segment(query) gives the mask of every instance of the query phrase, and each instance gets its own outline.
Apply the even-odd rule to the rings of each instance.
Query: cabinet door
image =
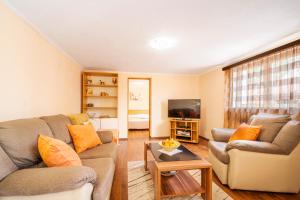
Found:
[[[118,129],[118,119],[116,118],[101,118],[100,121],[100,126],[102,130],[105,129]]]
[[[94,118],[95,119],[90,119],[90,121],[93,125],[96,131],[100,129],[100,119]]]

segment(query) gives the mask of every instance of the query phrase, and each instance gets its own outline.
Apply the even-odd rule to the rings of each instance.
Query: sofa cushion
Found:
[[[38,135],[41,134],[48,136],[53,137],[52,133],[46,122],[40,119],[36,118],[30,119],[23,119],[4,122],[0,122],[0,144],[3,149],[15,164],[20,168],[25,168],[38,163],[42,160],[41,159],[38,151],[37,144]]]
[[[250,118],[253,116],[253,120],[255,118],[269,118],[273,119],[278,118],[290,118],[290,115],[284,114],[280,114],[264,113],[259,113],[255,115],[252,115]]]
[[[230,142],[226,145],[226,151],[230,151],[232,149],[236,149],[244,151],[256,152],[260,153],[279,154],[284,154],[284,151],[280,149],[280,147],[279,146],[268,142],[256,141],[238,140]]]
[[[273,118],[271,119],[276,118],[289,118],[290,116],[291,115],[284,114],[280,114],[264,113],[260,113],[252,115],[251,115],[248,121],[247,120],[247,124],[249,124],[250,125],[252,121],[256,118]]]
[[[17,170],[17,169],[16,165],[15,165],[4,151],[0,145],[0,181],[4,178],[9,174]]]
[[[230,142],[236,140],[257,140],[258,137],[261,129],[262,128],[261,124],[260,126],[252,126],[245,123],[244,123],[240,125],[230,138],[229,141]]]
[[[291,118],[287,115],[283,115],[267,114],[258,114],[253,120],[250,125],[256,126],[261,125],[262,125],[261,131],[259,136],[258,139],[259,141],[268,142],[272,143],[274,139],[280,130],[290,119]]]
[[[42,135],[40,135],[38,139],[38,146],[39,152],[45,164],[49,167],[73,166],[81,166],[82,164],[80,159],[77,153],[67,144],[60,140]]]
[[[72,124],[75,125],[83,125],[84,122],[88,122],[89,120],[89,118],[87,114],[85,113],[77,113],[79,114],[75,114],[69,115],[69,119],[70,118]]]
[[[225,164],[228,164],[230,160],[228,153],[225,151],[226,145],[228,143],[222,142],[210,141],[209,143],[209,147],[211,151],[216,157],[217,158],[222,162]]]
[[[273,143],[279,146],[286,154],[290,154],[300,141],[300,121],[292,120],[285,124],[279,132],[275,139],[274,139]]]
[[[90,167],[96,171],[97,177],[93,192],[93,198],[94,200],[101,199],[109,199],[109,196],[114,176],[115,166],[114,162],[112,158],[99,158],[95,159],[83,159],[82,161],[84,166],[86,166]]]
[[[222,128],[213,128],[211,131],[212,136],[215,141],[222,142],[228,142],[233,133],[237,130],[236,129]]]
[[[117,149],[118,145],[114,143],[108,143],[99,145],[98,146],[91,149],[89,149],[79,154],[79,157],[82,159],[102,158],[113,158],[114,161],[116,161],[117,153]]]
[[[82,186],[86,183],[94,183],[96,180],[96,174],[94,170],[89,167],[81,166],[73,166],[71,167],[62,167],[40,168],[33,168],[18,170],[9,175],[4,179],[0,183],[0,196],[20,196],[37,195],[49,193],[53,193],[71,190],[76,189]]]
[[[45,121],[47,123],[51,130],[55,138],[61,140],[66,143],[69,144],[72,142],[67,126],[68,125],[72,124],[71,123],[70,119],[66,116],[59,114],[61,115],[45,116],[40,118]]]
[[[97,131],[98,136],[99,136],[102,143],[109,143],[113,141],[113,132],[111,131]]]
[[[68,125],[68,128],[70,132],[76,152],[79,153],[86,151],[88,149],[93,148],[102,143],[92,124],[88,124],[86,125]]]

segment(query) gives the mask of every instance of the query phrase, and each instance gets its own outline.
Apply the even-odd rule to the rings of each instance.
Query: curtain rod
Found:
[[[237,66],[243,64],[252,60],[253,60],[266,56],[270,54],[275,53],[284,49],[300,44],[300,39],[297,40],[284,45],[278,47],[267,51],[251,57],[241,61],[234,63],[222,68],[223,72],[224,71]]]

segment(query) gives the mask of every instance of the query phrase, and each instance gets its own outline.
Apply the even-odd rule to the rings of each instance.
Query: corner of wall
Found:
[[[198,82],[199,82],[199,89],[202,106],[201,104],[200,135],[208,139],[211,139],[211,135],[210,132],[212,128],[219,127],[223,127],[224,107],[224,73],[220,67],[217,67],[213,69],[200,74]]]

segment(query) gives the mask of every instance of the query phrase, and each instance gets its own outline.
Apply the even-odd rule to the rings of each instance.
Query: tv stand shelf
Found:
[[[170,137],[179,141],[184,142],[194,143],[198,143],[199,135],[199,120],[183,120],[174,119],[170,120],[170,127],[171,133]]]

